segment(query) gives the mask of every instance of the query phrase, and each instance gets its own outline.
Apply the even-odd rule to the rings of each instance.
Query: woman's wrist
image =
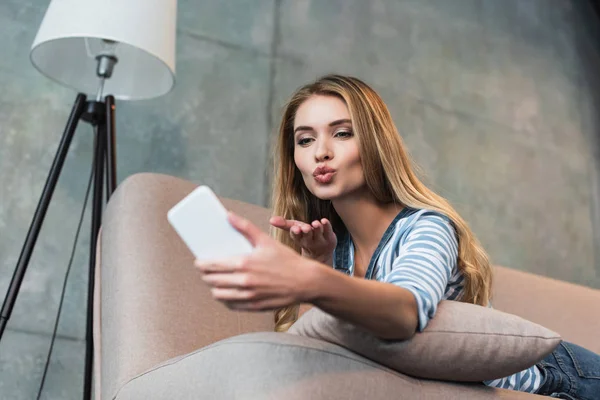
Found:
[[[308,259],[314,261],[324,264],[328,266],[333,267],[333,254],[328,256],[316,256],[302,250],[302,255]]]
[[[302,277],[303,278],[299,286],[298,302],[303,303],[311,303],[321,297],[322,282],[327,279],[327,274],[332,271],[327,265],[318,261],[310,259],[306,259],[306,265],[302,268],[305,272]]]

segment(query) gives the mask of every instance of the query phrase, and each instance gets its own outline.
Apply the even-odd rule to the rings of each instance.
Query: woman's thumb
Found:
[[[334,234],[333,229],[330,221],[329,220],[324,218],[321,222],[324,228],[323,233],[326,238],[335,237],[335,232]]]

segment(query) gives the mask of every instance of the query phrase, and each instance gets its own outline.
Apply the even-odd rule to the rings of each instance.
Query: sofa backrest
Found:
[[[492,304],[494,308],[517,315],[546,327],[558,333],[566,340],[580,345],[600,354],[600,291],[591,288],[504,267],[496,266],[494,270],[494,279]]]

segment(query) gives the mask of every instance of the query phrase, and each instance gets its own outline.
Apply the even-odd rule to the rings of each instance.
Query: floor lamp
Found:
[[[79,0],[51,0],[31,49],[30,57],[34,66],[47,77],[78,92],[28,232],[0,313],[0,341],[13,309],[16,299],[78,122],[82,120],[92,125],[95,134],[93,164],[92,224],[89,263],[84,386],[84,399],[91,399],[93,355],[92,324],[95,257],[96,242],[102,219],[102,208],[116,187],[115,100],[133,100],[154,98],[170,91],[174,85],[177,0],[105,0],[101,1]],[[95,100],[87,100],[90,94],[95,96]]]

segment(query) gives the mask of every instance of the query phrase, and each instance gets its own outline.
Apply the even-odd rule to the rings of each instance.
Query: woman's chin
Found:
[[[325,201],[331,201],[338,197],[339,197],[339,191],[332,187],[317,187],[312,190],[313,195],[319,199]]]

